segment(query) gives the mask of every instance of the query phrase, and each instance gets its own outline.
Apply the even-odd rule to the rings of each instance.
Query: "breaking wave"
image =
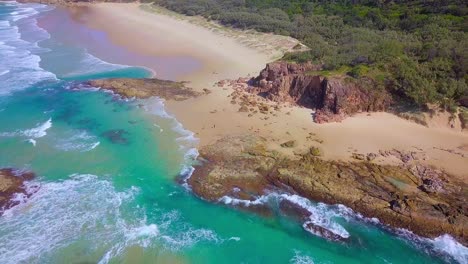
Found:
[[[335,221],[335,218],[344,216],[337,210],[337,206],[332,206],[321,203],[313,203],[309,200],[298,195],[271,193],[259,197],[253,201],[234,198],[227,196],[222,197],[219,201],[228,205],[241,205],[245,206],[273,204],[278,204],[280,201],[285,200],[290,202],[306,210],[310,213],[309,219],[303,225],[305,229],[309,232],[309,230],[305,228],[307,224],[311,223],[317,226],[319,226],[343,238],[349,238],[350,234],[345,228]]]
[[[313,264],[315,263],[313,259],[310,256],[304,255],[299,251],[295,250],[294,252],[295,254],[293,258],[289,261],[292,264]]]
[[[429,254],[437,255],[441,258],[450,263],[455,262],[462,264],[468,264],[468,248],[457,242],[454,238],[447,234],[437,237],[433,239],[426,238],[416,235],[410,231],[405,229],[395,229],[394,232],[400,237],[405,240],[410,242],[421,250]]]
[[[72,135],[61,139],[58,139],[55,147],[60,150],[65,151],[74,151],[85,152],[90,151],[96,148],[100,143],[95,136],[90,135],[85,131],[81,131],[77,132],[72,130]]]
[[[28,199],[21,200],[21,204],[5,211],[0,220],[0,263],[40,263],[49,262],[59,255],[68,248],[78,250],[98,252],[101,256],[96,262],[105,263],[124,253],[129,246],[149,247],[161,247],[171,250],[179,250],[183,248],[190,247],[201,241],[222,242],[213,231],[206,229],[196,229],[187,224],[181,223],[180,216],[177,212],[162,213],[161,219],[156,223],[149,223],[142,208],[134,207],[134,199],[140,192],[138,188],[134,187],[124,191],[118,191],[113,187],[112,183],[97,176],[88,174],[84,175],[72,175],[69,179],[57,182],[42,182],[33,181],[26,184],[37,187],[37,192]],[[174,225],[178,225],[174,233]]]
[[[104,61],[90,54],[85,50],[80,54],[79,61],[75,64],[78,68],[61,76],[61,77],[66,78],[72,78],[80,76],[83,76],[100,72],[106,72],[124,69],[131,67],[127,65],[114,64]]]
[[[19,130],[12,132],[4,132],[0,133],[0,137],[24,137],[28,138],[27,142],[29,142],[35,146],[36,144],[36,139],[43,137],[47,135],[47,130],[51,128],[52,126],[52,120],[50,117],[48,120],[43,123],[39,123],[36,127],[29,129],[23,130]]]
[[[306,210],[310,213],[309,219],[304,222],[303,226],[305,230],[315,235],[319,235],[306,228],[307,224],[310,223],[323,228],[343,238],[350,238],[350,233],[335,220],[341,218],[347,221],[354,219],[384,228],[397,235],[406,241],[410,241],[415,246],[426,252],[427,254],[436,255],[449,262],[455,261],[462,264],[468,264],[468,248],[462,245],[449,235],[443,235],[434,239],[420,237],[405,229],[394,229],[382,224],[375,218],[367,218],[347,207],[343,205],[329,205],[322,203],[314,203],[307,199],[298,195],[272,193],[258,197],[254,200],[245,200],[224,196],[218,201],[225,204],[237,206],[239,205],[248,207],[258,205],[277,205],[281,200],[286,200]],[[313,263],[309,257],[300,257],[296,254],[295,258],[290,262],[295,263]]]
[[[14,90],[18,90],[26,88],[35,83],[46,80],[56,80],[56,76],[53,73],[43,70],[40,66],[41,59],[38,54],[49,51],[47,49],[41,48],[36,44],[43,40],[50,38],[50,35],[44,30],[37,26],[36,15],[51,8],[44,5],[34,4],[24,4],[14,3],[15,11],[0,20],[0,59],[0,95],[8,95]],[[29,40],[23,40],[20,30],[28,33]]]

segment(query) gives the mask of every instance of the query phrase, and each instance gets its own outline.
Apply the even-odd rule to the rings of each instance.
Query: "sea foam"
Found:
[[[291,264],[313,264],[315,263],[313,259],[309,256],[303,254],[299,251],[295,250],[294,252],[294,256],[290,261]]]
[[[135,198],[141,192],[138,188],[132,187],[122,191],[117,191],[111,182],[95,175],[85,174],[75,174],[64,180],[55,182],[42,182],[34,180],[26,184],[36,191],[28,200],[23,197],[16,197],[21,204],[5,211],[0,220],[0,233],[3,237],[0,241],[0,263],[48,263],[56,254],[61,255],[64,249],[83,246],[85,240],[83,251],[103,252],[100,258],[95,262],[106,263],[125,252],[131,246],[164,248],[175,251],[192,246],[202,241],[222,242],[215,232],[209,229],[195,228],[181,219],[181,215],[177,211],[163,212],[151,222],[147,218],[144,209],[134,206]],[[160,210],[153,207],[152,210]]]
[[[35,146],[36,140],[33,139],[37,139],[43,137],[47,135],[47,130],[51,128],[52,126],[52,120],[50,117],[48,120],[42,123],[37,124],[37,126],[32,128],[23,130],[19,130],[12,132],[0,132],[0,137],[18,137],[16,136],[30,138],[27,140]]]
[[[98,72],[106,72],[118,70],[123,69],[131,67],[127,65],[115,64],[104,61],[90,54],[87,50],[83,50],[83,51],[80,55],[81,57],[79,61],[76,65],[78,68],[74,70],[63,75],[62,77],[68,78],[72,78],[80,76],[92,74]]]
[[[94,149],[101,144],[97,139],[97,137],[90,135],[85,131],[77,131],[73,130],[67,133],[61,137],[63,138],[58,139],[55,145],[56,148],[63,151],[74,151],[85,152],[90,151]]]
[[[171,121],[172,125],[171,129],[179,135],[176,140],[179,145],[179,149],[184,155],[184,161],[180,173],[183,182],[182,185],[187,189],[191,189],[187,183],[188,178],[190,177],[194,170],[192,165],[198,156],[199,154],[197,148],[199,143],[199,139],[195,137],[195,133],[184,128],[182,124],[172,115],[166,112],[164,102],[162,99],[155,97],[149,99],[141,100],[144,104],[144,110],[148,112],[161,117],[167,119]]]
[[[271,193],[269,194],[260,196],[254,200],[246,200],[234,198],[227,196],[220,198],[219,202],[229,205],[241,205],[246,206],[276,204],[283,200],[288,201],[306,210],[310,213],[309,219],[303,225],[306,231],[311,232],[305,226],[310,223],[323,228],[343,238],[348,238],[350,235],[345,228],[336,222],[335,218],[342,216],[336,206],[327,205],[323,203],[318,203],[316,204],[305,198],[294,194],[289,194]]]
[[[458,242],[450,236],[446,234],[438,237],[432,240],[431,243],[433,246],[435,250],[447,253],[451,256],[457,261],[462,264],[467,264],[468,262],[468,248],[464,246]]]
[[[16,14],[11,14],[5,17],[0,20],[0,59],[0,84],[0,95],[9,95],[12,91],[26,88],[40,81],[49,80],[55,80],[56,76],[54,74],[44,70],[40,66],[40,59],[39,54],[49,50],[40,48],[37,43],[50,37],[46,31],[37,26],[36,17],[40,12],[51,9],[45,5],[33,4],[14,4]],[[22,39],[22,33],[20,33],[20,28],[28,32],[28,41]]]

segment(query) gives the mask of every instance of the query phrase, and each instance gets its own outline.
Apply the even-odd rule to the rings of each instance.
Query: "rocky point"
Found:
[[[468,245],[468,208],[466,200],[468,196],[468,185],[441,171],[420,164],[409,154],[397,152],[367,155],[371,158],[353,162],[331,161],[321,159],[311,151],[291,157],[283,155],[275,151],[267,149],[267,140],[253,135],[222,138],[212,145],[204,146],[200,149],[200,163],[188,181],[194,192],[204,199],[215,202],[221,202],[224,196],[250,201],[254,201],[260,196],[276,191],[297,194],[315,201],[333,204],[343,204],[368,217],[376,217],[383,223],[395,227],[408,229],[417,234],[428,237],[436,237],[447,233],[453,236],[464,245]],[[408,164],[400,166],[380,165],[372,162],[372,158],[378,155],[400,155]],[[303,227],[313,233],[321,233],[333,239],[339,239],[310,224]],[[289,206],[287,211],[300,212],[299,220],[308,217],[306,210]]]
[[[33,190],[28,190],[24,184],[27,180],[28,181],[32,180],[35,176],[35,174],[31,172],[11,169],[11,168],[0,169],[0,215],[2,215],[4,211],[20,203],[18,200],[13,199],[16,194],[20,194],[28,197],[33,194]]]
[[[250,80],[249,83],[248,91],[255,93],[274,101],[279,102],[287,102],[310,108],[316,109],[315,121],[321,123],[335,121],[340,121],[346,117],[358,112],[369,111],[384,111],[391,105],[392,99],[389,93],[382,89],[375,89],[376,85],[372,79],[356,79],[349,77],[340,76],[330,77],[324,77],[317,72],[321,70],[321,66],[308,63],[303,64],[289,63],[281,61],[267,64],[257,77]]]

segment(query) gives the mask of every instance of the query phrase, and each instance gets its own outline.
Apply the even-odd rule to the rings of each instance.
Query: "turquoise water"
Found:
[[[90,88],[75,89],[77,81],[93,78],[120,77],[147,77],[150,73],[145,69],[107,63],[93,56],[78,46],[66,46],[54,39],[54,32],[47,33],[35,25],[36,16],[45,14],[50,8],[38,5],[20,5],[9,1],[0,5],[0,166],[33,170],[38,177],[27,185],[37,191],[33,196],[0,217],[0,263],[458,263],[467,263],[467,250],[446,236],[432,240],[419,238],[404,231],[393,231],[380,227],[375,220],[362,218],[343,206],[330,206],[311,202],[297,196],[273,194],[258,199],[276,208],[279,200],[286,199],[304,204],[314,215],[313,221],[333,231],[350,236],[346,242],[332,242],[304,231],[302,224],[277,213],[270,217],[264,217],[234,209],[228,205],[207,203],[195,197],[183,186],[177,183],[178,174],[189,171],[190,159],[196,156],[196,138],[165,111],[163,103],[157,99],[124,101],[109,93]]]

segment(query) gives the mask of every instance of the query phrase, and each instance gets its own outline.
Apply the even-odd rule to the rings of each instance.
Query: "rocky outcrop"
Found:
[[[425,237],[435,237],[447,233],[452,235],[464,244],[468,245],[468,209],[467,205],[468,189],[467,183],[458,180],[444,173],[422,165],[400,166],[379,165],[366,160],[352,162],[326,161],[309,152],[293,157],[285,156],[277,152],[268,150],[266,140],[252,135],[224,138],[211,145],[200,148],[200,164],[195,170],[188,182],[194,192],[207,200],[217,202],[224,196],[251,201],[258,200],[258,196],[267,194],[279,189],[289,193],[296,193],[313,200],[333,204],[343,204],[368,217],[377,217],[380,221],[393,227],[405,228]],[[308,229],[316,232],[324,233],[309,225]]]
[[[461,105],[459,106],[467,107],[468,109],[468,96],[464,96],[458,100],[458,103]]]
[[[78,90],[82,85],[87,86],[96,87],[108,90],[127,98],[139,98],[143,99],[155,96],[168,100],[182,101],[194,97],[196,97],[202,94],[191,89],[192,88],[185,87],[184,83],[150,78],[144,79],[136,79],[118,78],[116,79],[109,79],[91,80],[77,86]]]
[[[252,80],[249,90],[276,102],[287,102],[296,104],[317,110],[315,117],[316,122],[320,123],[334,121],[339,121],[352,114],[363,111],[382,111],[387,109],[392,102],[391,97],[385,90],[376,89],[377,86],[369,79],[362,79],[358,80],[348,77],[324,77],[313,73],[320,70],[320,66],[314,65],[309,63],[305,64],[293,64],[285,62],[276,62],[268,64],[261,72],[259,76]]]
[[[23,171],[19,171],[9,168],[0,169],[0,215],[2,215],[4,211],[20,203],[17,199],[11,199],[17,194],[21,194],[27,196],[31,195],[32,190],[27,190],[23,182],[31,180],[35,177],[34,173],[30,172]]]

